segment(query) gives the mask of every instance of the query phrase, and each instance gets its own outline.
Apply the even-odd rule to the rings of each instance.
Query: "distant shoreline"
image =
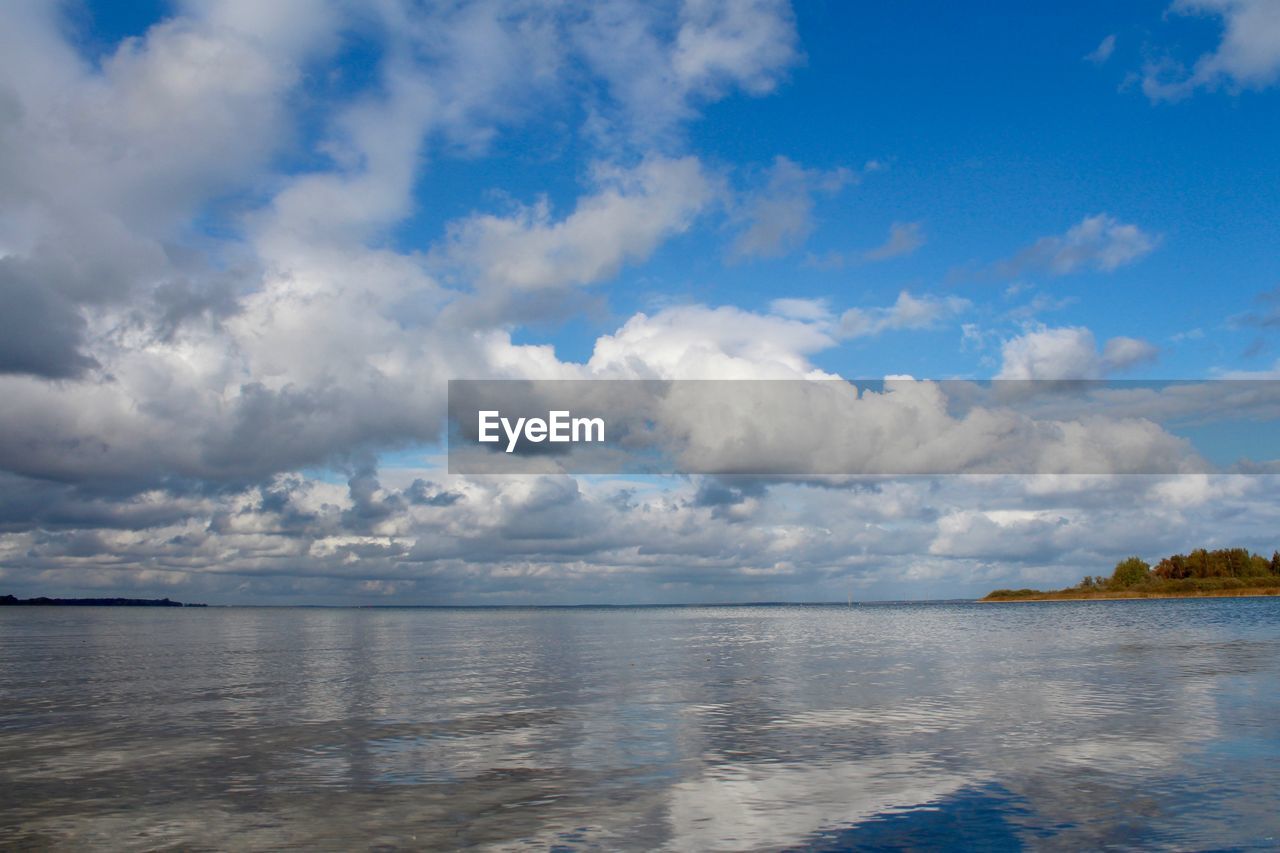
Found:
[[[125,607],[206,607],[206,604],[176,602],[167,598],[161,599],[99,598],[56,598],[40,597],[29,599],[19,599],[11,595],[0,596],[0,606],[100,606]]]
[[[1158,598],[1205,598],[1264,597],[1280,595],[1280,549],[1275,550],[1270,559],[1243,548],[1223,548],[1212,550],[1198,548],[1187,554],[1176,554],[1160,559],[1154,567],[1140,557],[1132,556],[1120,560],[1109,577],[1087,575],[1075,587],[1046,591],[1027,588],[994,590],[978,601],[985,603],[1016,601],[1123,600]]]
[[[978,600],[978,603],[997,603],[1063,601],[1107,601],[1153,599],[1200,598],[1248,598],[1280,596],[1280,587],[1217,590],[1179,591],[1156,592],[1144,591],[1125,592],[1115,591],[1093,594],[1086,592],[1062,591],[1050,592],[1028,591],[1024,594],[1007,594],[994,597],[990,595]]]

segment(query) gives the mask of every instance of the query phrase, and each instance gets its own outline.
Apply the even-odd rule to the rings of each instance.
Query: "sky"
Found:
[[[977,596],[996,586],[1063,586],[1133,553],[1151,559],[1198,547],[1280,548],[1276,478],[1263,475],[940,477],[760,481],[709,477],[459,476],[446,474],[442,443],[447,379],[785,378],[1280,379],[1280,4],[1270,0],[1031,4],[773,2],[483,2],[190,0],[132,3],[9,0],[0,12],[0,586],[11,594],[152,596],[232,604],[546,604],[945,598]]]

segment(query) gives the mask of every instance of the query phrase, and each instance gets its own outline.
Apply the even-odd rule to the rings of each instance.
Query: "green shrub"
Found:
[[[1138,585],[1147,581],[1150,576],[1150,564],[1135,556],[1120,561],[1116,566],[1111,579],[1111,584],[1116,587],[1126,588]]]

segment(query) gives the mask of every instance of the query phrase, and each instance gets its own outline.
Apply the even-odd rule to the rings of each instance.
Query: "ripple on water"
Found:
[[[1280,808],[1280,676],[1280,599],[1229,601],[812,607],[417,610],[212,609],[196,611],[7,608],[0,620],[0,846],[56,845],[146,849],[168,845],[215,847],[484,846],[571,849],[892,849],[902,847],[1245,847],[1274,845]]]

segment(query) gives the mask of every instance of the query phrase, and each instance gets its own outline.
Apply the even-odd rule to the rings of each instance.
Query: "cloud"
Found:
[[[777,85],[779,71],[797,58],[790,5],[776,0],[750,0],[746,2],[732,3],[721,0],[689,0],[683,6],[681,26],[676,38],[672,64],[678,78],[692,91],[715,92],[725,85],[738,85],[752,95],[767,95]]]
[[[779,256],[800,246],[814,228],[814,197],[818,194],[833,194],[856,180],[856,175],[848,169],[842,168],[826,171],[806,169],[785,157],[778,156],[768,171],[766,186],[746,199],[739,214],[745,225],[732,247],[731,255],[738,258]]]
[[[1146,415],[1151,403],[1143,396],[1086,398],[1069,387],[1068,394],[1016,397],[1019,392],[1047,391],[1022,385],[976,386],[970,383],[888,378],[880,390],[838,382],[798,383],[678,383],[665,388],[662,397],[643,412],[655,442],[679,460],[678,470],[810,478],[916,474],[1037,472],[1081,474],[1202,471],[1206,466],[1186,440],[1170,434]]]
[[[1153,61],[1143,69],[1142,90],[1153,101],[1171,101],[1187,97],[1198,89],[1215,89],[1225,87],[1234,91],[1266,88],[1280,80],[1280,8],[1271,0],[1176,0],[1169,10],[1180,15],[1212,15],[1222,19],[1222,36],[1215,50],[1200,56],[1189,70],[1172,59]]]
[[[1078,327],[1054,328],[1042,328],[1007,341],[1002,348],[1003,365],[997,379],[1040,379],[1095,378],[1099,375],[1100,363],[1094,336],[1088,329]]]
[[[623,315],[595,340],[586,360],[566,360],[548,343],[528,343],[504,297],[544,295],[565,316],[582,316],[585,286],[606,282],[715,210],[723,193],[713,171],[686,151],[681,129],[716,99],[769,94],[800,59],[792,13],[784,3],[422,3],[236,2],[176,3],[162,22],[90,59],[67,37],[57,3],[7,3],[0,16],[0,475],[0,581],[16,595],[101,590],[219,601],[450,602],[844,597],[849,583],[891,597],[920,594],[921,555],[939,538],[939,520],[954,512],[1039,512],[1103,531],[1098,537],[1044,537],[1015,551],[1068,579],[1104,570],[1109,548],[1134,536],[1172,553],[1186,536],[1228,536],[1251,545],[1280,521],[1260,497],[1275,490],[1265,477],[1221,492],[1184,484],[1151,494],[1132,484],[1072,488],[1046,481],[770,483],[451,476],[436,463],[449,377],[828,378],[819,363],[846,338],[934,326],[969,309],[962,298],[901,293],[893,304],[838,311],[822,300],[778,299],[765,311],[691,304]],[[496,214],[466,207],[431,170],[444,158],[461,157],[478,170],[515,126],[534,121],[597,165],[566,209],[538,201]],[[746,252],[786,251],[811,229],[814,198],[848,185],[852,176],[778,160],[737,222]],[[992,445],[982,423],[957,426],[923,383],[896,401],[872,400],[879,440],[905,453],[932,427],[957,431],[972,452]],[[929,555],[929,594],[975,594],[991,584],[972,557]],[[1113,338],[1094,363],[1133,362],[1142,347]],[[356,48],[370,55],[360,74],[333,58]],[[1205,493],[1222,502],[1224,519],[1190,506]],[[1159,437],[1133,430],[1114,433],[1149,451]],[[1008,535],[1039,536],[1034,525],[1008,525]],[[454,223],[438,243],[429,223]]]
[[[900,292],[894,304],[884,308],[850,308],[842,314],[839,324],[839,331],[842,337],[851,338],[874,336],[886,331],[908,329],[922,329],[932,327],[943,320],[961,313],[971,307],[969,301],[959,297],[913,296],[906,290]]]
[[[1053,275],[1064,275],[1087,269],[1103,272],[1110,272],[1135,262],[1151,252],[1158,246],[1160,238],[1144,231],[1136,225],[1126,224],[1105,212],[1085,218],[1062,235],[1043,237],[1013,257],[998,264],[995,269],[1002,275],[1014,277],[1030,271],[1042,270]]]
[[[474,157],[502,130],[564,97],[577,47],[562,38],[581,18],[555,5],[474,4],[427,9],[390,1],[358,21],[379,48],[369,87],[301,90],[308,68],[337,49],[353,20],[343,4],[282,3],[260,11],[241,3],[195,3],[115,49],[95,71],[67,42],[47,3],[6,8],[0,66],[7,84],[0,105],[0,186],[6,194],[0,284],[7,333],[0,348],[0,389],[13,404],[0,413],[0,465],[13,472],[136,491],[167,483],[179,489],[240,485],[306,466],[345,465],[356,455],[439,437],[445,378],[463,375],[573,375],[548,346],[512,344],[510,306],[482,309],[495,291],[559,291],[608,278],[686,228],[719,191],[694,157],[645,156],[621,167],[602,157],[577,208],[559,219],[538,204],[505,217],[476,214],[461,218],[440,251],[426,255],[388,248],[388,231],[415,212],[414,188],[429,159],[459,149]],[[763,37],[791,38],[786,7],[770,6],[741,28],[737,8],[691,4],[676,23],[686,31],[679,62],[692,105],[741,86],[759,95],[776,79]],[[273,156],[294,141],[303,101],[321,113],[309,168],[275,174]],[[677,35],[654,18],[654,35],[674,57]],[[443,285],[434,275],[441,256],[457,275]],[[620,18],[657,15],[650,7],[617,8]],[[733,52],[742,37],[751,55]]]
[[[319,147],[334,166],[293,176],[275,196],[259,222],[274,248],[310,243],[333,245],[367,243],[413,212],[416,181],[429,153],[459,150],[470,157],[483,153],[502,128],[515,126],[537,114],[535,105],[552,106],[565,83],[563,69],[569,58],[556,48],[564,25],[541,5],[481,3],[428,7],[393,0],[377,6],[382,52],[375,90],[328,106],[327,120]]]
[[[937,536],[929,545],[928,553],[939,556],[980,558],[988,560],[1039,561],[1062,549],[1066,539],[1082,536],[1082,531],[1072,524],[1070,516],[1060,512],[1039,510],[1004,510],[986,511],[967,509],[948,513],[938,520]]]
[[[695,157],[676,159],[652,158],[631,169],[599,164],[593,172],[594,193],[579,199],[573,212],[559,220],[553,220],[546,200],[521,209],[511,216],[475,215],[450,225],[443,257],[479,287],[524,290],[558,288],[590,284],[614,277],[626,262],[644,260],[665,240],[686,230],[716,196],[715,182],[705,174]]]
[[[790,298],[773,299],[769,304],[769,312],[786,318],[808,321],[822,321],[830,319],[831,315],[830,307],[825,299]]]
[[[1083,327],[1040,327],[1005,342],[1002,348],[1003,363],[997,379],[1095,379],[1107,374],[1154,360],[1158,354],[1157,348],[1143,340],[1127,337],[1110,338],[1099,353],[1093,332]]]
[[[874,261],[886,260],[912,254],[926,242],[923,230],[923,223],[917,222],[904,223],[896,222],[890,226],[890,233],[885,243],[878,247],[865,251],[862,256],[867,260]]]
[[[86,323],[74,302],[48,285],[48,279],[37,271],[39,265],[17,258],[0,258],[0,373],[28,374],[53,379],[74,377],[97,365],[96,361],[80,351]]]
[[[1159,356],[1159,349],[1145,340],[1129,337],[1119,336],[1107,340],[1102,353],[1102,365],[1104,372],[1117,371],[1153,361]]]
[[[1237,370],[1220,370],[1215,372],[1218,378],[1229,380],[1258,380],[1263,381],[1280,380],[1280,360],[1277,360],[1271,368],[1253,371]]]
[[[0,35],[0,190],[6,203],[0,240],[6,251],[0,276],[0,314],[12,325],[0,350],[0,371],[61,379],[82,374],[102,360],[90,352],[94,330],[90,317],[121,306],[145,302],[153,291],[180,277],[199,280],[207,271],[184,264],[173,250],[186,225],[210,199],[246,191],[268,172],[271,157],[287,139],[287,95],[300,82],[303,66],[329,48],[330,7],[308,3],[305,16],[296,2],[283,2],[274,13],[243,14],[226,5],[204,4],[154,25],[142,36],[125,40],[94,65],[82,60],[63,38],[59,4],[20,3],[7,6]],[[281,16],[296,15],[304,23],[281,26]]]
[[[570,37],[592,71],[604,82],[605,95],[591,105],[592,119],[587,128],[603,139],[617,139],[620,134],[648,144],[667,144],[677,126],[692,115],[698,105],[719,100],[737,89],[755,97],[773,92],[785,72],[800,58],[794,20],[789,4],[780,0],[683,0],[673,23],[660,5],[605,0],[587,5],[582,19],[570,26]]]
[[[1084,60],[1096,65],[1101,65],[1106,63],[1113,54],[1115,49],[1117,36],[1113,33],[1104,38],[1094,50],[1083,57]]]
[[[1232,316],[1229,321],[1234,327],[1248,327],[1266,329],[1280,327],[1280,287],[1254,297],[1255,306],[1252,310]]]
[[[926,243],[922,222],[893,222],[890,227],[888,236],[885,242],[879,246],[861,251],[848,253],[831,251],[818,255],[811,254],[806,258],[805,265],[821,269],[841,269],[847,266],[883,261],[912,254]]]
[[[24,595],[52,589],[166,589],[173,597],[214,600],[345,602],[376,600],[378,588],[394,585],[400,602],[527,602],[742,599],[761,594],[841,598],[852,582],[870,595],[919,594],[911,579],[922,554],[931,554],[928,590],[979,594],[996,585],[980,562],[999,554],[1001,578],[1037,576],[1037,583],[1066,585],[1082,574],[1104,574],[1116,555],[1136,548],[1150,559],[1176,552],[1198,537],[1218,535],[1264,547],[1243,520],[1276,522],[1276,513],[1257,499],[1275,486],[1273,477],[1112,478],[1083,489],[1055,487],[1050,478],[987,478],[978,489],[964,477],[884,483],[858,490],[778,483],[765,490],[703,481],[592,484],[563,477],[462,478],[406,468],[341,485],[308,478],[281,479],[272,485],[181,500],[160,494],[98,504],[113,515],[91,515],[92,504],[50,496],[43,517],[60,523],[37,531],[24,524],[0,536],[0,563],[7,588]],[[450,495],[446,500],[411,500],[414,493]],[[1206,518],[1206,500],[1226,513]]]
[[[751,378],[797,379],[831,377],[809,364],[807,355],[832,347],[836,343],[826,324],[810,322],[790,316],[760,315],[729,307],[684,306],[665,310],[652,316],[637,313],[613,334],[600,336],[585,367],[594,378],[746,379]],[[783,310],[797,306],[784,304]]]

